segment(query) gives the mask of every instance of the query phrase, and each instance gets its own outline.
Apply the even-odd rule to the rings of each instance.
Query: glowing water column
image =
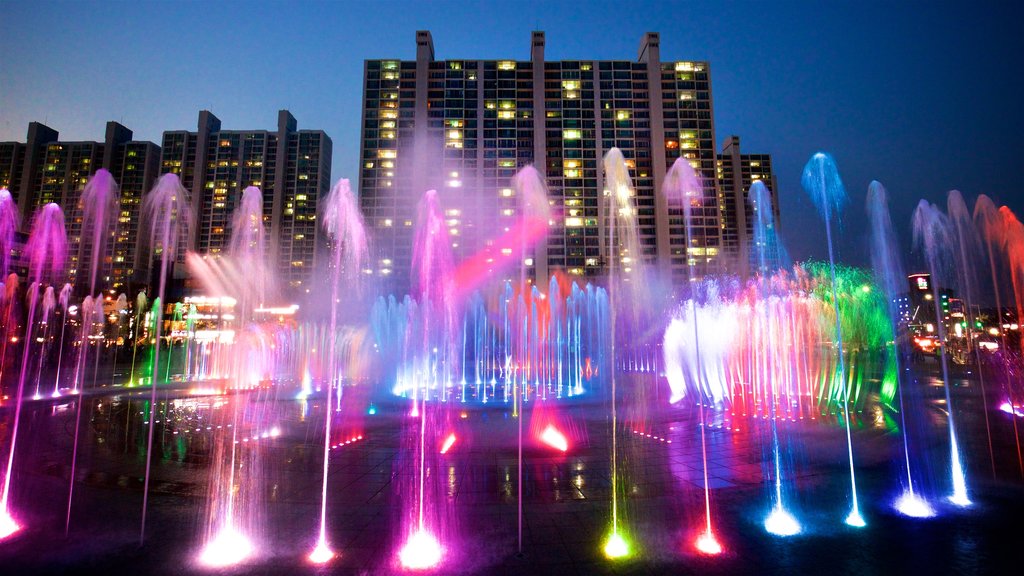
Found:
[[[23,398],[25,377],[32,340],[31,336],[40,283],[63,273],[67,247],[63,212],[57,204],[49,203],[40,208],[35,216],[31,233],[25,251],[28,263],[30,285],[29,292],[29,307],[26,323],[26,334],[24,339],[22,364],[15,401],[15,408],[11,434],[11,439],[0,499],[0,539],[6,538],[21,528],[9,511],[13,466]]]
[[[859,510],[852,445],[849,411],[849,384],[845,375],[846,371],[837,285],[831,221],[840,211],[846,200],[846,193],[834,161],[830,155],[820,152],[812,156],[804,168],[801,183],[814,202],[824,218],[828,248],[835,318],[838,367],[838,379],[844,390],[843,406],[849,463],[852,507],[845,521],[849,526],[862,527],[866,524]]]
[[[150,231],[150,244],[155,257],[160,256],[160,272],[157,296],[156,301],[160,304],[155,308],[154,347],[151,381],[150,411],[155,410],[157,395],[157,382],[162,322],[162,307],[166,285],[166,279],[170,264],[176,258],[179,239],[189,233],[194,218],[187,190],[181,185],[177,175],[169,173],[162,176],[152,190],[146,195],[143,205],[143,212]],[[149,420],[142,514],[140,529],[140,544],[144,542],[145,537],[146,517],[153,446],[154,432],[156,426],[155,419],[151,416]]]

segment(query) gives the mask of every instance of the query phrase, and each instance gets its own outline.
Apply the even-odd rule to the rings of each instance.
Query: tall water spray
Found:
[[[949,376],[948,334],[943,320],[944,314],[940,307],[941,298],[939,284],[954,285],[956,277],[951,268],[954,264],[956,257],[949,252],[956,244],[955,230],[948,217],[935,205],[922,199],[913,213],[914,244],[923,249],[931,274],[931,287],[936,317],[936,325],[940,343],[940,350],[950,446],[950,464],[952,493],[948,500],[959,506],[970,506],[964,469],[959,446],[954,415],[955,411],[951,398]]]
[[[331,411],[333,389],[337,387],[340,401],[342,383],[339,377],[340,370],[337,364],[337,320],[339,299],[343,281],[347,290],[357,289],[362,263],[367,256],[367,242],[362,214],[355,196],[352,192],[348,179],[340,179],[332,189],[321,207],[321,221],[325,231],[332,239],[331,308],[328,354],[328,378],[325,417],[323,464],[319,534],[316,546],[308,558],[315,563],[325,563],[335,556],[327,541],[326,531],[327,505],[327,487],[331,438],[331,425],[333,418]]]
[[[866,205],[871,227],[871,261],[877,283],[884,292],[891,324],[895,333],[909,328],[898,325],[899,312],[896,305],[897,298],[905,291],[906,277],[900,256],[899,245],[889,213],[887,192],[880,182],[872,181],[869,185]],[[903,491],[894,504],[898,511],[911,517],[928,517],[934,514],[932,507],[916,490],[911,464],[909,432],[906,423],[907,404],[904,399],[903,367],[899,364],[908,351],[903,349],[910,344],[897,336],[894,340],[894,354],[897,364],[896,376],[898,391],[906,480]]]
[[[632,259],[643,260],[635,224],[635,210],[633,206],[633,188],[624,157],[618,148],[612,148],[604,157],[605,188],[609,191],[608,226],[608,243],[605,249],[607,254],[609,307],[610,313],[610,367],[611,413],[611,477],[612,507],[611,531],[604,545],[604,553],[610,558],[620,558],[629,555],[629,546],[620,530],[619,515],[618,426],[616,360],[617,320],[624,278],[620,278],[622,263],[629,263]],[[631,305],[630,312],[636,311]]]
[[[108,241],[116,234],[119,206],[118,187],[111,174],[106,169],[99,169],[88,181],[82,191],[79,203],[82,211],[81,234],[79,240],[78,263],[79,269],[87,261],[90,273],[88,288],[88,295],[96,294],[95,299],[102,307],[102,295],[97,293],[97,280],[104,265]],[[66,523],[65,532],[69,532],[74,490],[74,482],[77,466],[78,443],[82,409],[84,402],[80,400],[76,404],[76,411]],[[90,344],[89,334],[91,325],[83,320],[94,311],[85,309],[83,315],[81,346],[76,364],[76,383],[73,388],[77,390],[79,380],[84,390],[84,370]],[[94,373],[94,386],[98,367],[99,357],[102,347],[97,345]],[[88,256],[84,253],[89,250]]]
[[[40,283],[53,282],[64,272],[64,264],[67,253],[66,233],[63,213],[58,205],[51,203],[43,206],[38,210],[33,220],[32,229],[25,251],[28,263],[28,278],[30,282],[28,297],[29,306],[26,322],[26,333],[24,339],[21,370],[15,401],[15,410],[11,433],[11,439],[3,481],[3,488],[0,497],[0,539],[8,536],[20,528],[10,513],[10,492],[26,375],[28,371],[28,361],[34,323],[34,318]]]
[[[963,363],[970,362],[972,355],[982,396],[982,411],[984,415],[990,465],[993,478],[996,474],[994,451],[992,441],[986,387],[985,373],[982,368],[980,347],[976,344],[974,335],[975,327],[974,305],[978,302],[978,282],[976,270],[976,264],[980,259],[982,248],[973,217],[959,190],[951,190],[947,197],[947,212],[953,231],[952,238],[954,242],[953,256],[957,282],[962,294],[964,323],[963,337],[966,343],[966,356]]]
[[[194,217],[188,192],[181,184],[177,174],[169,173],[162,175],[152,190],[144,197],[143,208],[145,228],[149,230],[148,247],[151,258],[160,258],[159,281],[156,301],[163,305],[167,278],[171,264],[177,257],[179,241],[190,233]],[[146,460],[143,501],[140,529],[140,544],[144,542],[154,435],[156,424],[152,416],[157,402],[157,389],[162,321],[162,306],[156,306],[154,317],[154,344],[151,380],[150,403],[151,416],[148,425]]]
[[[7,280],[0,283],[4,287],[0,292],[0,304],[6,303],[6,308],[3,313],[4,322],[1,327],[4,333],[0,335],[1,342],[0,347],[0,385],[2,385],[7,354],[6,352],[8,336],[6,332],[11,324],[11,313],[13,309],[14,299],[9,297],[15,293],[14,289],[17,285],[17,276],[12,274],[14,282],[10,282],[8,275],[10,262],[10,256],[14,245],[16,233],[20,224],[20,217],[17,205],[7,188],[0,188],[0,280]]]
[[[1004,355],[1010,354],[1004,326],[1004,307],[1001,278],[998,272],[997,261],[1009,261],[1020,256],[1014,255],[1014,250],[1024,250],[1024,243],[1019,243],[1011,248],[1009,229],[1011,222],[1003,216],[992,200],[987,195],[980,195],[976,200],[973,219],[983,242],[989,265],[996,307],[997,327],[1000,338],[1000,347]],[[1009,401],[1012,413],[1015,397],[1010,362],[1003,362],[1004,373],[1003,390]],[[1011,417],[1020,475],[1024,479],[1024,455],[1022,451],[1017,419]],[[1010,276],[1016,279],[1018,272],[1012,271]],[[1011,289],[1011,300],[1016,293]],[[1024,240],[1023,234],[1019,240]]]
[[[425,568],[437,565],[442,559],[443,549],[436,535],[441,503],[431,496],[431,509],[427,508],[427,496],[435,491],[426,486],[428,467],[426,446],[428,430],[433,436],[442,417],[440,402],[431,403],[429,412],[427,401],[433,388],[438,388],[439,400],[445,401],[454,363],[452,338],[456,329],[452,257],[450,243],[435,190],[427,190],[418,208],[413,250],[413,289],[420,311],[420,325],[410,327],[417,332],[409,335],[414,352],[413,417],[418,418],[417,455],[414,460],[415,498],[414,517],[409,519],[407,539],[399,554],[401,565],[411,568]],[[437,458],[431,450],[431,463]]]
[[[704,370],[702,363],[700,344],[700,334],[697,307],[697,293],[693,290],[695,275],[694,267],[695,259],[690,253],[693,242],[693,209],[703,207],[703,183],[687,159],[681,157],[676,159],[665,178],[663,193],[670,206],[682,209],[684,215],[687,267],[690,280],[693,333],[693,350],[696,363],[696,378],[702,389]],[[721,552],[721,547],[714,535],[712,524],[707,454],[705,403],[705,396],[701,394],[696,397],[700,417],[701,447],[705,502],[705,530],[698,538],[696,544],[697,549],[707,554],[716,554]]]
[[[810,196],[824,219],[827,239],[836,329],[836,337],[838,368],[838,379],[845,393],[842,401],[847,441],[852,503],[851,511],[845,520],[847,524],[856,527],[865,527],[865,522],[860,513],[856,484],[849,411],[849,384],[846,379],[846,372],[840,309],[837,286],[834,247],[832,235],[832,220],[837,218],[847,200],[846,193],[834,161],[830,155],[819,152],[812,156],[804,168],[801,181],[803,187]]]
[[[263,217],[263,198],[259,187],[246,187],[234,212],[228,258],[215,258],[209,264],[215,269],[223,265],[219,295],[235,294],[239,307],[237,336],[231,351],[235,387],[241,389],[255,385],[265,376],[266,346],[265,336],[254,321],[255,310],[263,307],[271,287],[272,279],[267,260],[267,233]],[[241,426],[250,424],[246,417],[250,414],[237,397],[231,404],[230,444],[224,449],[225,436],[219,437],[217,449],[226,452],[215,463],[210,472],[208,491],[208,513],[204,541],[198,560],[207,566],[220,567],[240,563],[255,551],[254,534],[259,528],[258,486],[260,449],[257,445],[241,444],[239,436]],[[209,274],[200,272],[200,282],[211,281]],[[190,266],[197,261],[192,257]]]
[[[515,244],[508,247],[516,258],[520,269],[520,284],[525,290],[527,265],[526,260],[528,251],[538,244],[542,244],[546,236],[551,215],[550,205],[548,201],[547,190],[540,173],[532,166],[527,166],[519,171],[512,181],[520,204],[520,221],[517,225],[519,233],[505,241],[509,244]],[[525,415],[522,410],[513,410],[518,414],[517,429],[518,434],[517,481],[517,538],[518,552],[522,554],[523,508],[522,490],[523,486],[523,422]],[[530,383],[524,376],[523,383],[524,389],[529,390]],[[516,402],[520,401],[520,395],[516,394]]]
[[[772,272],[786,263],[786,256],[777,234],[772,207],[771,193],[762,180],[756,180],[748,190],[748,199],[754,218],[753,235],[754,249],[751,254],[756,272],[756,282],[762,285],[770,284]],[[777,389],[786,383],[785,379],[774,378],[762,373],[759,379],[772,387],[768,401],[770,409],[774,480],[774,499],[771,511],[765,520],[764,525],[767,531],[778,536],[791,536],[803,531],[800,523],[785,506],[783,494],[781,446],[778,433],[777,408],[783,396]],[[771,327],[784,323],[793,316],[791,307],[782,305],[781,299],[772,294],[756,314],[757,322],[755,329],[762,336],[771,333]],[[765,346],[766,361],[761,366],[776,367],[794,360],[774,346]],[[787,398],[792,398],[792,390],[787,390]],[[788,336],[793,332],[782,332],[783,337]]]

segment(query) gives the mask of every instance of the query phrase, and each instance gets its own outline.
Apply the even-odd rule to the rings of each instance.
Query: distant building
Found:
[[[268,255],[283,286],[293,291],[309,289],[319,248],[316,215],[318,200],[330,190],[332,141],[323,130],[298,130],[295,118],[286,110],[280,110],[276,130],[223,130],[219,119],[208,111],[200,111],[197,131],[165,131],[163,137],[161,171],[179,174],[184,187],[190,190],[197,219],[194,236],[181,243],[182,254],[186,248],[215,257],[227,251],[232,231],[232,216],[245,188],[251,186],[260,188],[263,195],[263,218],[271,240],[268,246],[272,253]]]
[[[719,189],[719,204],[721,213],[722,247],[725,258],[732,264],[729,268],[744,277],[757,269],[758,261],[755,231],[757,220],[756,210],[767,209],[771,211],[774,232],[778,233],[780,214],[777,185],[769,154],[744,154],[740,152],[740,138],[732,135],[726,142],[717,160],[717,173]],[[770,193],[771,206],[755,206],[749,195],[750,187],[757,181],[761,181]],[[767,267],[775,268],[782,264],[776,247],[767,248]]]
[[[709,63],[686,60],[661,61],[659,34],[650,32],[642,36],[636,60],[546,60],[544,32],[533,32],[529,60],[435,59],[433,40],[429,31],[418,31],[416,60],[379,59],[365,61],[363,116],[359,198],[376,247],[366,272],[389,278],[398,290],[408,287],[416,204],[426,189],[437,189],[456,261],[510,249],[496,244],[494,239],[515,224],[518,206],[510,180],[518,169],[533,163],[546,179],[553,216],[547,243],[523,260],[532,278],[543,278],[556,269],[575,276],[604,275],[616,249],[608,245],[608,206],[601,160],[613,146],[623,151],[635,187],[638,231],[644,259],[679,283],[688,279],[690,258],[698,275],[722,271],[722,240]],[[681,156],[705,179],[704,197],[692,213],[693,239],[688,247],[682,207],[670,207],[659,192],[668,168]]]
[[[937,333],[939,313],[943,324],[947,328],[951,326],[951,321],[958,321],[964,318],[963,301],[955,297],[951,290],[944,288],[938,288],[939,302],[937,314],[931,274],[923,273],[916,273],[908,276],[908,292],[895,298],[899,323],[909,327],[913,332],[924,333]]]
[[[89,178],[100,168],[109,170],[120,187],[120,206],[115,229],[111,229],[97,274],[97,289],[108,288],[118,292],[128,290],[129,283],[136,279],[141,257],[138,244],[141,198],[152,187],[157,175],[159,148],[153,142],[134,141],[132,131],[116,122],[107,122],[104,141],[60,141],[58,132],[38,122],[29,123],[26,143],[0,142],[0,186],[8,187],[19,207],[26,233],[30,230],[32,216],[39,207],[51,202],[60,205],[64,213],[69,245],[69,280],[80,294],[88,292],[91,274],[91,255],[92,239],[82,237],[82,216],[78,198]]]

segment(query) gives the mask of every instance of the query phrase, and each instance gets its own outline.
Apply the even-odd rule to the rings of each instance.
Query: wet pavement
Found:
[[[987,390],[988,410],[983,410],[979,379],[961,374],[951,381],[954,413],[973,506],[963,509],[949,504],[949,444],[944,390],[927,366],[905,390],[906,414],[871,405],[850,415],[858,500],[868,527],[852,529],[841,522],[851,508],[851,487],[844,416],[788,407],[776,422],[759,414],[737,415],[708,408],[657,407],[654,379],[622,377],[617,408],[615,515],[632,551],[626,559],[608,560],[601,551],[613,517],[610,401],[599,391],[573,399],[533,399],[523,407],[502,403],[453,402],[428,406],[422,457],[429,472],[424,480],[427,521],[446,550],[437,574],[991,574],[1015,574],[1024,508],[1024,487],[1011,415],[996,410],[998,390]],[[396,555],[418,513],[420,419],[409,417],[409,402],[362,395],[358,386],[347,392],[334,425],[328,484],[327,538],[339,556],[326,566],[313,566],[305,558],[317,540],[321,499],[324,399],[315,397],[303,402],[272,388],[219,398],[164,391],[157,405],[156,454],[151,475],[145,545],[139,546],[149,393],[102,389],[83,403],[69,534],[65,532],[77,403],[45,400],[27,405],[18,443],[11,507],[26,528],[0,544],[0,574],[100,573],[105,574],[383,574],[401,571]],[[235,501],[243,503],[258,553],[240,566],[211,571],[196,562],[207,528],[211,502],[223,497],[214,480],[237,461]],[[804,533],[786,539],[766,534],[762,521],[773,504],[776,436],[785,505],[803,523]],[[906,479],[905,430],[916,489],[931,501],[939,515],[922,521],[900,516],[890,507]],[[693,544],[705,527],[705,469],[713,530],[725,550],[717,557],[702,556]],[[566,436],[565,453],[538,440],[549,424]],[[457,438],[444,455],[439,448],[451,433]],[[520,483],[519,433],[523,438]]]

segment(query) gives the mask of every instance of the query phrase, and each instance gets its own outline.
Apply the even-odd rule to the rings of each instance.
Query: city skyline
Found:
[[[1024,123],[1021,111],[1010,105],[1017,81],[1010,68],[1021,48],[1012,44],[1009,27],[1018,8],[996,5],[968,12],[951,5],[832,4],[811,14],[801,6],[633,4],[550,5],[481,6],[444,2],[445,19],[428,17],[429,6],[386,4],[307,5],[288,11],[278,4],[231,3],[214,7],[112,4],[6,4],[9,47],[0,67],[7,88],[0,94],[0,141],[23,141],[27,122],[40,121],[56,128],[66,140],[94,140],[109,119],[131,127],[137,140],[159,141],[163,130],[192,129],[196,109],[212,110],[229,127],[272,128],[275,110],[284,109],[332,135],[335,145],[332,179],[358,179],[360,89],[362,60],[380,58],[412,59],[414,30],[429,29],[435,36],[439,58],[527,59],[530,30],[546,32],[548,59],[617,59],[634,54],[637,40],[646,31],[661,32],[663,57],[707,60],[714,69],[716,142],[740,134],[744,150],[771,153],[781,201],[783,239],[795,260],[824,257],[819,227],[801,227],[798,236],[786,225],[817,216],[799,185],[799,171],[809,155],[820,149],[834,154],[851,198],[839,255],[846,262],[866,264],[862,208],[868,181],[878,179],[890,190],[896,223],[906,222],[920,197],[944,204],[946,191],[959,188],[968,199],[984,193],[1020,212],[1022,201],[1014,190],[1013,160],[1020,147],[1000,142],[1001,136],[1015,134]],[[30,40],[44,23],[60,40],[41,46]],[[163,44],[167,49],[138,50]]]

